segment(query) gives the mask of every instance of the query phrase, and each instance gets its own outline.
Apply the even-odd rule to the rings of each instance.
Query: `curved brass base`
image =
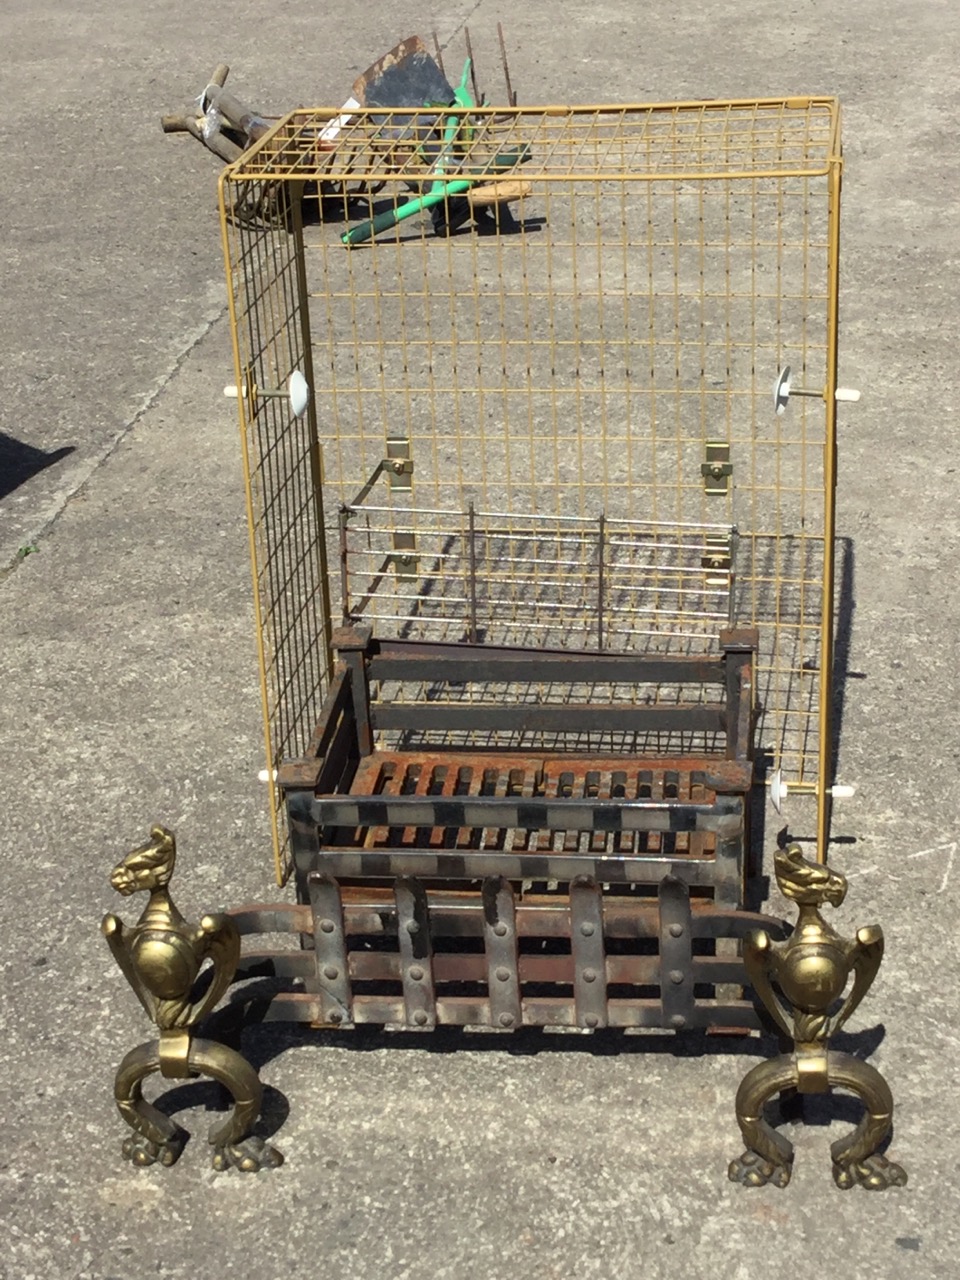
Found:
[[[247,1173],[280,1166],[284,1158],[278,1150],[249,1133],[259,1113],[263,1088],[256,1072],[239,1053],[217,1042],[191,1038],[183,1046],[182,1060],[174,1068],[165,1038],[144,1043],[125,1055],[115,1079],[115,1097],[119,1113],[135,1133],[123,1143],[123,1156],[141,1167],[156,1163],[171,1166],[180,1156],[187,1136],[184,1130],[143,1098],[142,1085],[147,1076],[159,1072],[168,1078],[186,1078],[205,1075],[224,1085],[234,1097],[234,1106],[228,1117],[212,1126],[207,1139],[214,1150],[212,1165],[217,1171],[233,1167]]]
[[[786,1137],[774,1130],[762,1115],[765,1104],[776,1094],[793,1087],[801,1092],[825,1092],[835,1088],[850,1090],[865,1103],[865,1112],[853,1133],[832,1143],[833,1179],[842,1190],[859,1184],[869,1191],[905,1185],[908,1177],[902,1167],[886,1159],[876,1151],[891,1129],[893,1102],[889,1087],[880,1073],[870,1064],[844,1053],[828,1051],[821,1058],[825,1068],[813,1087],[799,1055],[783,1055],[753,1067],[742,1080],[736,1099],[737,1117],[747,1150],[729,1165],[729,1178],[749,1187],[770,1184],[783,1188],[790,1182],[795,1149]]]
[[[747,1148],[739,1158],[731,1162],[728,1171],[729,1178],[746,1186],[762,1186],[771,1183],[779,1188],[787,1187],[791,1177],[794,1155],[793,1146],[786,1137],[774,1130],[763,1117],[763,1107],[774,1095],[797,1085],[799,1075],[793,1055],[781,1055],[753,1067],[742,1080],[736,1096],[736,1115]]]

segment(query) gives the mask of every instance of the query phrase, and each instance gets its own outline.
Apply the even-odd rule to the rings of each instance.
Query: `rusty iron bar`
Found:
[[[469,567],[469,574],[470,625],[469,636],[471,644],[476,644],[478,640],[477,619],[477,576],[475,507],[472,501],[468,505]]]
[[[445,75],[442,52],[442,50],[436,31],[433,31],[432,35],[434,44],[436,61],[440,69],[441,73]]]
[[[482,100],[479,92],[475,61],[470,37],[469,28],[464,26],[464,37],[467,56],[470,62],[470,71],[474,102],[477,105],[482,105]]]
[[[605,543],[605,514],[601,511],[598,520],[598,565],[597,586],[598,594],[597,617],[597,627],[598,633],[597,637],[598,649],[603,650],[604,642],[604,565]]]
[[[312,982],[307,988],[318,991],[321,1013],[325,1022],[346,1026],[351,1023],[352,997],[342,905],[339,886],[332,878],[315,873],[308,878],[313,927],[314,948]],[[291,953],[298,957],[309,958],[309,953]]]
[[[346,505],[341,505],[338,514],[339,548],[341,591],[341,602],[344,625],[351,621],[348,561],[349,551],[349,520],[352,513]]]
[[[423,885],[416,879],[409,877],[398,877],[394,885],[394,894],[397,916],[397,934],[403,990],[404,1014],[402,1021],[415,1029],[429,1030],[436,1026],[437,1018],[433,964],[433,952],[427,895]]]
[[[549,854],[537,852],[517,853],[501,849],[443,851],[434,848],[413,846],[388,850],[349,848],[324,849],[314,865],[339,880],[356,881],[369,876],[376,879],[411,877],[427,880],[460,881],[481,880],[489,876],[502,876],[516,882],[564,882],[583,876],[623,889],[631,886],[654,885],[665,876],[675,876],[698,888],[712,888],[719,894],[721,879],[731,882],[731,897],[736,895],[740,878],[719,859],[693,859],[685,855],[672,856],[655,854],[595,855],[565,850]]]
[[[509,1029],[522,1024],[520,961],[518,955],[515,894],[510,883],[501,877],[489,877],[483,881],[481,898],[485,949],[485,969],[489,995],[491,1024],[500,1028]],[[480,957],[461,956],[458,960],[477,961],[476,969],[480,969]],[[471,973],[467,981],[475,976]]]
[[[706,967],[692,958],[692,925],[689,888],[681,879],[671,876],[663,878],[658,889],[660,931],[659,946],[659,982],[664,1025],[680,1031],[694,1022],[694,984],[703,980],[695,972]],[[708,967],[717,972],[716,958],[699,958],[708,960]],[[726,972],[730,966],[724,967],[721,961],[720,972]],[[734,961],[734,968],[742,961]],[[717,981],[726,980],[720,976]]]
[[[318,825],[349,828],[447,828],[516,829],[602,832],[724,830],[732,818],[742,814],[743,804],[741,797],[720,796],[713,803],[697,804],[669,799],[660,800],[563,797],[553,798],[513,796],[470,796],[459,798],[410,794],[391,797],[344,795],[315,797],[310,810]]]
[[[711,899],[690,896],[691,936],[695,939],[742,938],[762,927],[777,941],[786,938],[790,927],[766,915],[741,909],[717,907]],[[371,883],[356,884],[342,883],[340,889],[345,932],[348,936],[373,934],[395,929],[396,907],[392,889]],[[434,931],[448,937],[481,937],[484,929],[483,901],[474,888],[429,887],[428,892],[430,916]],[[313,930],[313,914],[309,904],[282,903],[243,904],[229,911],[242,937],[292,934],[309,939]],[[660,926],[656,899],[647,894],[603,894],[604,934],[608,938],[658,939]],[[515,906],[515,926],[518,937],[560,938],[569,936],[569,905],[564,893],[527,892]]]
[[[604,944],[602,893],[599,886],[591,879],[581,878],[571,883],[569,892],[571,955],[567,968],[572,963],[574,995],[577,1025],[593,1030],[607,1025],[607,994],[608,970]],[[567,957],[551,957],[551,959],[565,961]]]
[[[731,1030],[741,1034],[764,1029],[752,1000],[716,1002],[697,1000],[694,1006],[692,1029],[720,1032]],[[281,991],[259,1002],[258,1019],[263,1022],[292,1022],[320,1026],[326,1025],[320,1015],[318,999],[313,993]],[[662,1012],[659,998],[621,999],[610,999],[607,1006],[608,1026],[621,1030],[662,1029]],[[404,998],[364,994],[354,996],[353,1015],[355,1025],[378,1025],[394,1029],[417,1030],[405,1024]],[[483,996],[441,996],[436,999],[436,1025],[455,1027],[488,1026],[489,1001]],[[573,1001],[563,997],[532,996],[523,1000],[523,1025],[529,1027],[576,1027]]]
[[[606,985],[649,987],[660,986],[662,973],[680,972],[676,965],[664,963],[662,955],[604,955],[602,945],[591,936],[590,947],[598,958],[592,959],[589,949],[578,945],[578,954],[525,954],[514,959],[505,945],[489,948],[484,956],[435,949],[432,960],[433,981],[440,986],[467,983],[489,986],[494,1025],[513,1025],[500,1020],[498,1009],[512,1010],[519,1004],[522,986],[553,984],[578,988],[579,1025],[594,1028],[605,1025]],[[309,986],[317,962],[312,951],[259,949],[245,954],[237,977],[265,976],[304,980]],[[402,984],[403,960],[396,952],[353,950],[348,955],[348,978],[353,982]],[[699,956],[682,970],[690,992],[694,986],[744,985],[747,981],[742,963],[737,957]],[[345,1025],[346,1019],[341,1020],[339,1002],[328,1005],[321,1001],[325,1020]],[[682,1024],[672,1022],[667,1014],[664,1024],[679,1030]],[[574,934],[570,946],[577,946],[578,940]],[[515,1022],[519,1025],[520,1015],[517,1007]]]
[[[517,107],[517,97],[516,93],[512,88],[508,64],[505,41],[503,31],[502,24],[498,21],[497,28],[507,93],[508,105],[512,108]]]

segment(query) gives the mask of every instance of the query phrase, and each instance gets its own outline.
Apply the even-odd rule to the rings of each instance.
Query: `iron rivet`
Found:
[[[334,980],[338,977],[339,973],[338,969],[334,965],[329,965],[324,968],[324,976],[329,980]]]
[[[515,1020],[513,1014],[506,1012],[499,1014],[499,1024],[504,1027],[509,1027],[513,1025]]]
[[[413,1019],[414,1023],[419,1026],[422,1026],[426,1024],[428,1020],[427,1013],[422,1010],[417,1010],[414,1014]]]
[[[499,967],[496,971],[496,976],[499,981],[504,982],[508,981],[510,977],[510,970],[505,967]]]
[[[682,925],[678,923],[672,923],[669,927],[669,932],[672,937],[677,938],[681,937],[684,931]]]
[[[597,1028],[600,1019],[594,1014],[587,1014],[584,1018],[584,1023],[587,1028]]]
[[[585,936],[592,936],[595,931],[595,927],[593,923],[589,922],[585,922],[581,924],[581,933]]]
[[[676,1014],[671,1017],[670,1022],[671,1026],[678,1029],[683,1028],[686,1024],[686,1019],[684,1015]]]
[[[329,1021],[332,1023],[341,1023],[343,1015],[338,1011],[332,1011],[329,1015]]]
[[[414,981],[418,981],[422,980],[424,973],[423,969],[419,966],[412,966],[409,970],[409,977]]]
[[[597,974],[595,970],[591,968],[588,968],[583,970],[582,976],[585,982],[590,983],[594,982],[597,978]]]
[[[417,921],[411,920],[406,923],[406,929],[409,934],[414,935],[419,932],[420,927]]]
[[[320,929],[325,933],[332,933],[335,929],[335,922],[329,919],[323,919],[320,923]]]
[[[683,971],[675,969],[675,970],[670,971],[669,976],[671,982],[677,985],[683,984],[684,979],[684,975]]]
[[[496,936],[501,937],[505,936],[508,931],[506,924],[499,922],[494,927],[494,932]]]

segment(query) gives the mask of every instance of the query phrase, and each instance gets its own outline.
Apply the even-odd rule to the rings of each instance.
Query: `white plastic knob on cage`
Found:
[[[310,387],[301,370],[293,370],[285,390],[265,390],[252,386],[250,393],[252,397],[275,398],[287,398],[291,411],[296,418],[302,418],[306,412],[310,397]],[[228,398],[248,397],[248,389],[246,385],[241,389],[235,384],[224,386],[224,395]]]
[[[781,813],[789,791],[789,785],[783,777],[782,770],[778,768],[771,776],[768,781],[768,785],[771,801],[777,813]],[[843,799],[850,798],[856,794],[856,787],[848,784],[836,784],[827,790],[834,799]]]
[[[824,399],[824,392],[812,388],[796,387],[792,386],[790,366],[784,366],[779,373],[774,388],[774,404],[775,412],[778,416],[783,414],[789,402],[791,395],[812,398]],[[845,402],[857,402],[860,398],[860,391],[852,388],[839,388],[835,390],[835,400]]]
[[[291,375],[288,385],[288,396],[292,412],[297,419],[302,418],[306,412],[309,403],[310,389],[305,377],[299,370],[295,370]]]

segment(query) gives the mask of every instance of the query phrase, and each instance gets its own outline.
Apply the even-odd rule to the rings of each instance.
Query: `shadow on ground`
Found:
[[[0,499],[4,498],[36,475],[54,465],[75,451],[75,446],[66,446],[47,452],[0,432]]]

